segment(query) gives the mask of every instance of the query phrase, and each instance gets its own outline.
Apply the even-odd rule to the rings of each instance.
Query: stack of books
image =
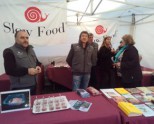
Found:
[[[137,116],[141,116],[142,115],[142,111],[141,111],[131,103],[127,102],[120,102],[119,101],[118,106],[128,117]]]

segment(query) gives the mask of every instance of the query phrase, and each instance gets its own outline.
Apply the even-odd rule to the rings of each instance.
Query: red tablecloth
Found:
[[[115,103],[115,101],[111,99],[106,98],[117,110],[119,110],[121,116],[122,122],[124,124],[154,124],[154,117],[146,117],[142,116],[134,117],[129,117],[126,115],[125,114],[122,110],[119,109],[117,103]],[[104,99],[105,97],[103,94]]]
[[[49,80],[59,84],[67,88],[72,89],[72,75],[71,68],[65,67],[54,67],[51,65],[49,65],[46,70],[46,73]]]
[[[151,86],[152,84],[152,75],[153,71],[142,71],[143,76],[142,81],[142,86]]]
[[[32,110],[28,110],[16,112],[0,114],[0,123],[3,124],[121,124],[120,114],[119,114],[118,110],[111,105],[106,99],[101,96],[86,98],[87,99],[83,99],[74,92],[69,92],[65,93],[61,93],[61,95],[66,95],[67,99],[70,100],[77,100],[75,99],[81,100],[85,100],[93,103],[89,111],[87,112],[83,112],[75,110],[70,110],[72,109],[62,111],[54,112],[39,114],[34,114],[33,115]],[[57,96],[60,94],[47,94],[49,95],[44,95],[44,96],[44,97],[53,96]],[[41,98],[43,97],[43,95],[41,95],[36,97]],[[35,96],[33,96],[32,98],[32,102],[34,100]]]
[[[10,89],[10,85],[9,76],[5,74],[1,74],[3,75],[0,75],[0,92],[5,91],[11,90]]]

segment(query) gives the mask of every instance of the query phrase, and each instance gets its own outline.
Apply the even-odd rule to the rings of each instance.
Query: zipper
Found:
[[[84,48],[84,73],[85,71],[85,60],[86,48]]]

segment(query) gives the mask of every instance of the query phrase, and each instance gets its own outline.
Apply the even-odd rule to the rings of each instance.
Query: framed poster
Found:
[[[26,90],[17,90],[2,92],[0,92],[0,99],[1,109],[1,113],[3,113],[17,111],[25,110],[30,109],[31,104],[30,103],[30,90],[28,89],[24,89]]]

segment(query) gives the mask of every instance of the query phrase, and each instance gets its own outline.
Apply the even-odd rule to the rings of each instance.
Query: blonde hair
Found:
[[[128,45],[134,45],[135,43],[134,39],[133,39],[132,35],[128,34],[125,34],[122,38],[124,42]]]

